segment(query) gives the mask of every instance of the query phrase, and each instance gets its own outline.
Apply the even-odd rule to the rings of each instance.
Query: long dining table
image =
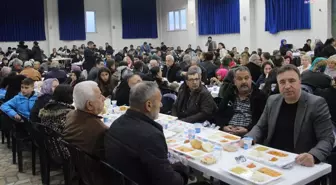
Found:
[[[247,156],[247,151],[239,147],[237,147],[238,150],[234,152],[227,152],[223,150],[220,157],[215,164],[209,165],[204,164],[200,162],[200,160],[184,157],[181,153],[181,156],[186,162],[188,166],[214,178],[229,184],[240,185],[254,184],[241,178],[234,176],[227,172],[229,168],[231,168],[237,164],[236,157],[241,156]],[[326,176],[331,174],[331,170],[332,168],[330,164],[324,163],[317,164],[313,167],[305,167],[294,163],[290,169],[285,169],[278,167],[271,167],[282,173],[282,177],[278,179],[266,184],[271,185],[302,185],[307,184],[321,177]],[[167,139],[171,139],[175,137],[181,137],[183,130],[175,135],[166,136],[166,131],[169,132],[170,128],[177,128],[173,125],[179,125],[185,127],[193,128],[195,126],[193,124],[184,122],[179,120],[175,117],[168,115],[163,114],[159,114],[159,117],[156,121],[161,124],[165,127],[164,133]],[[112,122],[122,115],[126,111],[122,111],[119,107],[115,106],[107,110],[105,115],[101,115],[105,118],[104,121],[105,125],[109,127],[114,123]],[[207,132],[218,132],[218,130],[207,128],[203,128],[201,129]],[[172,152],[175,156],[177,153],[171,150],[171,147],[167,144],[170,152]],[[239,145],[236,143],[232,145]],[[176,132],[176,129],[173,130]]]

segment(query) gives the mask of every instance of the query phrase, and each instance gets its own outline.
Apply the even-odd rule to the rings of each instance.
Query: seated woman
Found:
[[[62,134],[65,126],[66,120],[66,115],[75,108],[72,106],[73,100],[73,88],[68,85],[62,84],[58,86],[57,86],[52,97],[52,98],[49,103],[45,105],[45,107],[40,110],[39,115],[38,115],[41,120],[41,124],[46,126],[59,133]],[[53,159],[57,161],[57,157],[61,156],[60,155],[57,151],[53,151],[52,154]],[[64,149],[63,152],[67,152],[66,148],[57,141],[55,141],[51,144],[57,145],[61,145],[61,149]],[[55,148],[57,147],[52,147]]]
[[[327,65],[327,61],[326,58],[319,57],[315,59],[311,67],[308,71],[303,72],[301,76],[301,83],[311,88],[312,91],[315,91],[315,89],[319,88],[323,89],[328,88],[331,86],[332,78],[324,73]]]
[[[216,72],[216,77],[214,77],[210,79],[210,83],[211,85],[220,86],[223,84],[224,79],[228,73],[228,70],[224,68],[220,68],[222,69],[218,69]]]
[[[333,80],[333,85],[331,87],[324,89],[317,89],[314,94],[323,97],[325,99],[328,105],[331,117],[331,119],[336,127],[336,100],[334,96],[335,96],[336,92],[336,76]]]
[[[41,91],[39,96],[32,109],[30,115],[30,120],[33,122],[39,122],[41,121],[38,116],[38,115],[40,111],[50,100],[55,89],[59,84],[58,80],[56,78],[52,78],[44,81],[41,87]]]
[[[331,77],[331,78],[335,78],[336,76],[336,55],[332,55],[334,56],[329,57],[327,62],[328,64],[327,68],[326,69],[325,74]]]
[[[103,67],[99,69],[98,74],[97,82],[102,94],[106,97],[110,97],[112,94],[114,87],[115,89],[115,85],[113,85],[111,78],[111,73],[109,69],[105,67]]]
[[[267,79],[269,74],[274,67],[273,63],[272,63],[268,61],[266,63],[265,61],[262,65],[262,72],[263,72],[258,79],[256,83],[256,86],[260,89],[261,89],[263,88],[259,86],[263,85],[262,86],[265,84],[265,80]]]
[[[74,88],[76,84],[80,83],[80,82],[84,81],[84,77],[81,76],[81,71],[77,70],[74,70],[70,75],[71,80],[70,85],[70,86]]]
[[[312,62],[311,56],[307,55],[303,55],[302,57],[301,55],[301,63],[302,65],[298,67],[298,68],[300,72],[301,75],[304,71],[309,70],[309,69],[311,66],[311,60]]]

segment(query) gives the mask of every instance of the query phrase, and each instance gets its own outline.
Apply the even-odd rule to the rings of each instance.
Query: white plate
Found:
[[[258,185],[264,185],[276,180],[282,177],[283,176],[283,172],[280,171],[266,166],[257,162],[251,160],[247,160],[246,162],[239,164],[237,164],[226,169],[223,169],[227,172],[235,176],[243,179]],[[267,168],[276,172],[282,174],[276,177],[273,177],[269,175],[259,172],[258,170],[262,168]],[[230,171],[234,168],[238,168],[236,167],[242,168],[247,171],[241,174],[238,174],[232,171]],[[247,166],[252,163],[256,166],[253,168],[248,168]],[[259,179],[264,179],[261,181],[257,181],[256,176],[256,175],[259,176]]]
[[[167,130],[164,130],[164,134],[165,138],[169,138],[174,136],[175,134],[176,136],[176,132],[171,131]]]
[[[295,158],[297,157],[297,154],[295,154],[284,151],[279,150],[261,145],[256,145],[251,148],[245,151],[245,156],[250,159],[269,165],[274,166],[280,167],[281,168],[285,166],[295,162]],[[281,157],[267,153],[271,151],[275,151],[283,153],[287,155],[289,155],[285,157]],[[265,148],[267,148],[267,150],[263,151],[257,151],[256,149],[260,147]],[[274,157],[278,159],[277,161],[271,161],[272,157],[273,159]]]
[[[220,131],[215,131],[217,132],[201,132],[201,133],[197,135],[197,139],[198,138],[204,141],[208,141],[216,143],[221,144],[221,145],[234,143],[240,141],[241,137],[235,135]],[[236,139],[228,139],[223,136],[230,136],[238,138]],[[220,142],[222,141],[228,141],[226,142]]]
[[[198,159],[204,156],[210,154],[203,151],[195,149],[192,148],[190,144],[182,144],[174,147],[172,147],[172,150],[176,152],[184,155],[194,159]],[[193,150],[189,152],[186,152],[179,150],[180,147],[184,147]],[[195,155],[196,154],[198,155]]]

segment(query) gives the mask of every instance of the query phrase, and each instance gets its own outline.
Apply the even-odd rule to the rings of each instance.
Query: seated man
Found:
[[[173,107],[172,112],[173,116],[177,116],[180,120],[191,123],[203,122],[212,118],[213,113],[215,113],[217,109],[216,105],[211,94],[206,87],[201,84],[201,74],[202,72],[200,68],[196,66],[189,68],[186,77],[186,83],[182,84],[179,90],[177,99]]]
[[[142,82],[142,80],[140,76],[136,74],[133,74],[126,79],[122,81],[121,82],[117,88],[116,86],[115,99],[117,100],[117,104],[118,106],[129,105],[129,96],[130,88],[131,88],[138,83]]]
[[[41,79],[41,75],[39,71],[33,68],[33,65],[31,61],[26,61],[24,64],[24,68],[21,72],[20,74],[32,79],[35,81],[40,81]]]
[[[102,95],[97,83],[92,81],[86,81],[79,83],[74,87],[73,94],[74,104],[76,109],[69,112],[66,117],[66,121],[65,126],[63,132],[63,139],[71,144],[76,146],[86,152],[92,155],[96,156],[100,158],[104,158],[104,135],[108,127],[101,121],[101,117],[97,116],[104,110],[104,105],[105,97]],[[81,170],[81,174],[86,173],[92,184],[109,184],[109,178],[104,172],[101,167],[99,162],[97,163],[90,160],[83,161],[83,166],[87,168]]]
[[[77,84],[74,88],[73,94],[74,102],[76,110],[70,111],[66,118],[66,123],[63,134],[66,141],[77,146],[88,153],[93,155],[100,156],[103,149],[103,136],[108,127],[101,121],[101,117],[97,116],[104,110],[104,105],[105,97],[102,95],[97,83],[92,81],[85,81]]]
[[[326,160],[332,150],[335,139],[333,133],[331,118],[327,104],[323,98],[307,93],[301,90],[300,71],[293,65],[285,65],[278,70],[277,75],[277,81],[279,85],[280,94],[270,96],[263,113],[257,124],[246,136],[252,137],[256,143],[262,143],[267,146],[282,150],[299,154],[296,160],[297,163],[304,166],[311,167],[315,164]]]
[[[175,167],[179,167],[180,171],[174,170],[174,164],[172,167],[167,158],[168,151],[164,135],[162,126],[153,120],[158,118],[161,105],[161,94],[155,82],[146,82],[148,81],[139,83],[131,88],[130,95],[130,109],[123,115],[113,122],[105,137],[106,158],[108,163],[140,185],[183,185],[188,183],[188,174],[185,173],[182,165],[176,165]]]
[[[220,104],[219,109],[216,115],[216,124],[222,126],[224,131],[237,135],[242,136],[246,134],[258,121],[264,109],[266,102],[267,97],[254,85],[252,83],[252,78],[250,72],[248,68],[244,66],[240,66],[234,70],[234,88],[229,88],[222,99]]]
[[[26,78],[22,81],[21,86],[21,92],[8,101],[6,103],[2,104],[1,109],[5,114],[19,122],[26,121],[29,119],[31,110],[33,107],[37,98],[37,96],[34,91],[34,82],[35,81],[30,78]]]
[[[170,83],[176,81],[176,82],[180,82],[183,78],[182,79],[180,72],[181,74],[181,69],[178,63],[176,63],[174,57],[171,55],[167,55],[166,58],[166,64],[163,69],[162,74],[163,72],[163,77],[167,78],[167,79]]]
[[[88,72],[88,75],[87,80],[96,81],[98,77],[98,73],[99,69],[105,66],[104,61],[100,60],[97,60],[94,67]]]

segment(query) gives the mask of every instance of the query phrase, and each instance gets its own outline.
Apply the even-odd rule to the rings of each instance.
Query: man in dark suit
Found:
[[[88,47],[85,49],[84,54],[85,62],[84,60],[83,68],[87,70],[88,74],[93,67],[94,67],[96,58],[95,57],[93,49],[94,47],[94,43],[91,41],[88,42]]]
[[[333,38],[330,39],[331,44],[324,47],[321,54],[322,57],[329,58],[331,56],[336,54],[336,40]]]
[[[176,81],[176,82],[180,82],[181,81],[183,77],[181,76],[181,72],[182,72],[180,67],[179,64],[176,63],[174,57],[171,55],[167,55],[166,58],[166,64],[163,69],[163,77],[166,77],[167,79],[170,83]]]
[[[280,68],[277,73],[277,81],[279,85],[280,94],[274,95],[269,97],[266,106],[262,115],[256,126],[246,135],[252,137],[256,143],[262,143],[265,145],[282,150],[299,154],[296,159],[296,163],[305,166],[310,167],[314,166],[314,164],[325,161],[332,151],[335,139],[333,133],[333,128],[329,111],[327,104],[323,98],[307,93],[301,90],[301,83],[299,70],[293,65],[287,65]]]

